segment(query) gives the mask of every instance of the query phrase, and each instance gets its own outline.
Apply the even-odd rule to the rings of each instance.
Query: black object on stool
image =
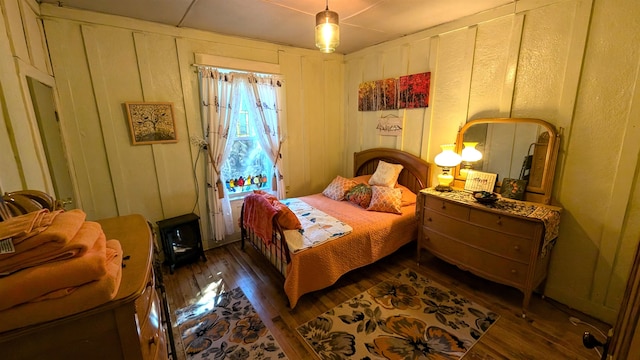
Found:
[[[192,213],[163,220],[157,222],[161,239],[166,264],[170,266],[170,272],[173,274],[175,266],[194,261],[200,257],[206,262],[206,257],[203,249],[200,228],[199,217]]]

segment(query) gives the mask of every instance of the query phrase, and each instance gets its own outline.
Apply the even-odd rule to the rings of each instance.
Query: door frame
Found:
[[[628,279],[622,303],[619,309],[617,319],[614,328],[608,355],[607,359],[623,360],[640,358],[640,273],[640,244],[636,250],[633,264]]]
[[[52,175],[49,170],[48,160],[41,137],[38,123],[29,87],[28,78],[38,81],[52,89],[53,103],[56,112],[62,145],[73,193],[74,208],[78,208],[82,207],[76,182],[74,176],[75,172],[69,151],[69,145],[66,140],[65,130],[63,124],[63,120],[60,116],[60,104],[55,79],[53,76],[42,72],[29,65],[18,60],[18,70],[22,93],[26,106],[27,113],[33,137],[33,142],[37,147],[36,151],[41,164],[43,174],[46,185],[46,189],[41,189],[54,196],[55,192],[52,179]],[[64,199],[57,199],[61,201]]]

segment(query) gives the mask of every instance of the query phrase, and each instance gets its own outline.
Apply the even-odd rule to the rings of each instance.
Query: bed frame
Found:
[[[387,148],[374,148],[354,153],[354,176],[369,175],[374,173],[380,160],[390,163],[399,164],[403,165],[403,169],[399,175],[398,179],[398,183],[408,188],[413,192],[417,194],[420,190],[428,187],[430,180],[430,164],[424,160],[414,155],[400,150]],[[268,246],[260,239],[248,229],[244,227],[243,220],[244,204],[240,218],[241,236],[241,242],[242,250],[247,241],[259,252],[284,276],[286,276],[286,269],[291,260],[291,256],[286,242],[279,240],[284,238],[283,231],[276,221],[273,221],[273,232],[271,244]]]

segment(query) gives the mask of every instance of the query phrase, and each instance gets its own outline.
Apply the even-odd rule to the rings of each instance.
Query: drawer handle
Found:
[[[148,341],[148,345],[150,346],[154,344],[156,344],[157,340],[157,335],[158,334],[154,335],[150,337],[149,337]]]
[[[520,247],[517,245],[515,245],[514,248],[515,251],[520,251]]]
[[[496,222],[497,225],[502,225],[502,221],[500,220],[502,220],[500,216],[499,216],[497,221]]]
[[[511,271],[512,274],[517,274],[517,270],[513,269]]]
[[[432,222],[432,218],[430,216],[429,218],[428,216],[427,221]]]
[[[446,209],[446,204],[443,202],[441,207],[442,209]]]

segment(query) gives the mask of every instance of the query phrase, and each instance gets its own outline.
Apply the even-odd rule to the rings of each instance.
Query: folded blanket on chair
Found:
[[[66,296],[37,302],[31,302],[0,311],[0,332],[11,330],[72,315],[93,308],[113,299],[118,291],[122,276],[122,249],[118,240],[108,240],[106,244],[107,250],[107,255],[110,260],[107,264],[107,273],[97,281],[93,281],[78,287]]]
[[[58,291],[57,297],[68,292],[58,290],[76,287],[92,281],[98,280],[106,274],[106,239],[103,232],[95,242],[94,246],[82,256],[60,261],[49,262],[22,270],[5,277],[0,277],[0,310],[8,309],[13,306],[28,302],[53,292]],[[49,298],[55,295],[49,294]]]
[[[96,241],[103,232],[101,226],[95,222],[87,221],[82,223],[79,229],[71,239],[67,242],[58,242],[54,241],[44,242],[38,246],[22,252],[10,254],[5,254],[5,256],[0,256],[0,275],[7,275],[17,271],[49,262],[54,261],[58,261],[73,258],[77,256],[81,256],[94,246]],[[57,219],[67,213],[62,213],[55,219]],[[55,226],[52,223],[51,227]],[[46,231],[38,236],[47,232]]]
[[[244,226],[251,230],[268,245],[271,243],[273,227],[272,222],[274,216],[276,215],[277,211],[269,201],[264,196],[257,194],[248,194],[244,200],[244,205],[243,222]]]

